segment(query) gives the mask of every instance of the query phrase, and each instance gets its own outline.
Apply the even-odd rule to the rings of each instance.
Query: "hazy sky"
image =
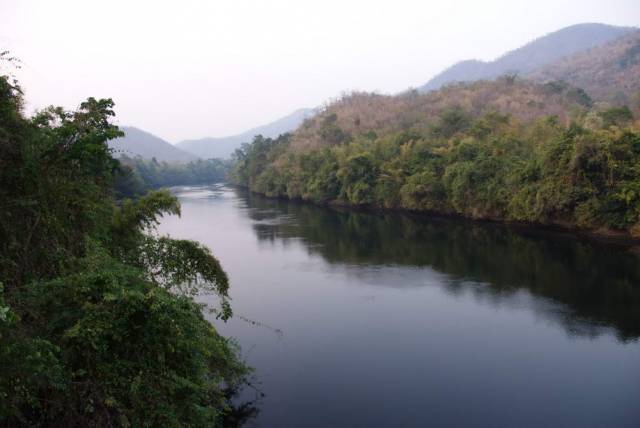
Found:
[[[88,96],[114,98],[118,124],[138,126],[173,142],[188,138],[234,134],[285,115],[298,108],[317,106],[349,89],[394,93],[421,84],[455,61],[471,58],[490,60],[533,39],[571,24],[590,22],[640,26],[640,0],[541,0],[524,2],[483,0],[469,1],[376,1],[284,0],[182,1],[0,0],[0,50],[8,49],[24,63],[19,75],[26,92],[29,109],[54,104],[74,108]]]

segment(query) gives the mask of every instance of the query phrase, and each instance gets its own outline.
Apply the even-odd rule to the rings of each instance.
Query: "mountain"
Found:
[[[640,29],[600,46],[564,58],[547,66],[531,72],[525,77],[540,81],[566,81],[585,90],[595,101],[605,101],[615,104],[626,104],[633,108],[640,108]]]
[[[115,150],[115,156],[118,157],[124,155],[131,157],[140,156],[146,159],[151,159],[155,157],[158,161],[185,163],[196,160],[199,157],[178,148],[166,141],[156,136],[135,127],[119,127],[125,134],[125,136],[110,141],[109,146]]]
[[[259,135],[272,138],[284,133],[292,131],[302,124],[303,121],[316,113],[316,109],[302,108],[288,115],[268,124],[251,129],[241,134],[225,137],[210,137],[193,140],[187,140],[177,143],[176,147],[203,158],[228,158],[243,143],[250,143],[255,135]]]
[[[559,123],[567,125],[571,122],[573,115],[586,111],[592,106],[591,98],[580,89],[567,84],[548,84],[507,76],[502,76],[497,79],[447,85],[439,90],[426,92],[410,91],[396,95],[355,92],[335,101],[294,131],[291,138],[291,148],[296,152],[317,149],[327,146],[338,145],[360,138],[368,139],[405,132],[409,135],[430,135],[435,127],[441,126],[442,116],[454,122],[464,122],[477,119],[488,114],[508,115],[515,123],[531,123],[543,117],[555,116]]]
[[[494,61],[467,60],[459,62],[448,68],[434,77],[417,90],[424,92],[437,89],[449,83],[464,81],[473,81],[483,79],[491,79],[506,74],[526,74],[563,58],[608,43],[637,29],[629,27],[620,27],[594,23],[586,23],[567,27],[539,38],[515,50],[509,52]]]

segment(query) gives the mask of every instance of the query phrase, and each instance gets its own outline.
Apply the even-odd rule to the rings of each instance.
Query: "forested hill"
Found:
[[[526,74],[555,62],[567,56],[588,50],[594,47],[599,46],[632,32],[636,28],[620,27],[594,23],[587,23],[570,26],[544,36],[508,53],[493,61],[466,60],[455,64],[434,77],[418,89],[422,91],[426,91],[438,89],[443,86],[455,82],[468,82],[483,79],[491,79],[507,73],[514,74]]]
[[[183,163],[197,160],[198,156],[180,149],[174,146],[168,142],[150,133],[134,127],[120,127],[125,134],[118,138],[109,141],[109,147],[113,149],[116,157],[124,156],[133,157],[139,156],[145,159],[150,160],[154,158],[158,161],[163,162],[176,162]]]
[[[409,131],[418,135],[429,135],[440,131],[448,138],[457,124],[447,124],[438,119],[444,114],[452,120],[458,113],[466,118],[477,118],[489,113],[508,115],[515,122],[531,122],[540,117],[555,116],[560,123],[567,125],[576,115],[589,109],[593,102],[583,90],[558,82],[541,84],[504,75],[495,81],[480,81],[467,84],[450,85],[438,91],[423,93],[411,91],[396,96],[357,92],[337,100],[320,113],[304,122],[292,135],[292,148],[320,148],[327,145],[349,142],[359,135],[374,138],[405,131]]]
[[[142,195],[150,190],[166,187],[186,185],[208,184],[226,180],[231,161],[214,158],[205,160],[200,159],[188,163],[164,162],[159,162],[155,159],[150,161],[139,157],[131,158],[123,155],[119,160],[119,167],[115,177],[115,190],[117,195],[121,197],[130,197]]]
[[[176,145],[179,148],[195,155],[206,159],[213,158],[226,158],[230,157],[232,153],[244,143],[250,142],[254,136],[259,135],[273,138],[277,136],[294,130],[308,117],[312,116],[316,110],[307,108],[302,108],[286,116],[265,125],[259,126],[237,135],[225,137],[211,137],[194,140],[187,140],[180,142]]]
[[[568,57],[530,73],[527,77],[540,81],[566,81],[587,91],[595,100],[604,101],[619,105],[627,104],[635,108],[640,107],[640,30],[638,30],[605,44],[586,51]]]
[[[595,232],[640,237],[640,133],[632,111],[627,107],[594,103],[586,92],[563,82],[535,83],[508,76],[496,80],[454,85],[428,93],[409,92],[395,96],[356,93],[342,98],[305,123],[292,134],[275,139],[258,138],[240,152],[233,174],[235,182],[259,193],[333,204],[364,205],[382,208],[398,208],[483,219],[557,225]]]

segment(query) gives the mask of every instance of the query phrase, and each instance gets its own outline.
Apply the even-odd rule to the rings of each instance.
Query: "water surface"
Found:
[[[237,317],[225,324],[215,323],[221,333],[236,337],[249,364],[255,367],[255,384],[265,395],[256,403],[257,413],[245,426],[276,427],[409,427],[420,426],[529,427],[640,427],[640,256],[626,249],[556,234],[519,230],[497,225],[403,215],[341,211],[293,202],[271,200],[220,185],[176,189],[182,205],[182,217],[165,217],[159,230],[175,237],[197,240],[210,247],[230,276],[232,304]],[[255,400],[257,393],[248,387],[238,399],[238,403]]]

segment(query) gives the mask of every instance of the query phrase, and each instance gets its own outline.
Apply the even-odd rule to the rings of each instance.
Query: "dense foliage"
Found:
[[[22,113],[21,89],[5,77],[0,77],[0,314],[0,426],[208,426],[220,424],[229,408],[225,391],[241,382],[247,371],[233,342],[220,336],[202,314],[202,309],[191,296],[205,291],[220,296],[219,318],[227,319],[232,314],[227,299],[228,282],[225,272],[207,249],[194,242],[158,236],[153,229],[160,215],[180,213],[178,201],[166,191],[155,191],[134,200],[115,200],[114,176],[121,166],[112,156],[105,142],[121,134],[111,123],[113,101],[88,98],[75,113],[51,107],[28,119]]]
[[[257,138],[237,152],[233,179],[239,184],[266,195],[302,199],[320,203],[333,203],[426,211],[477,218],[560,225],[588,229],[620,230],[640,237],[640,132],[632,125],[633,113],[625,107],[592,106],[585,92],[560,84],[539,86],[537,90],[575,101],[582,108],[573,113],[571,122],[549,114],[523,121],[488,108],[469,111],[457,106],[440,109],[437,114],[402,125],[389,116],[387,124],[369,119],[370,126],[339,118],[341,111],[353,118],[377,102],[375,95],[368,104],[361,93],[339,101],[294,134],[274,139]],[[535,86],[512,84],[516,91],[530,93]],[[483,98],[487,94],[481,82],[469,86],[470,91],[481,87]],[[510,83],[492,83],[487,87],[500,88]],[[390,99],[385,105],[404,103]],[[425,106],[433,105],[426,97]],[[435,92],[431,99],[440,99]]]
[[[205,184],[225,180],[229,167],[229,162],[221,159],[198,160],[187,163],[176,163],[158,162],[155,158],[151,160],[146,160],[140,157],[131,158],[124,155],[117,160],[120,160],[119,169],[116,174],[116,190],[120,196],[132,196],[142,194],[149,190],[163,187],[185,185]]]

